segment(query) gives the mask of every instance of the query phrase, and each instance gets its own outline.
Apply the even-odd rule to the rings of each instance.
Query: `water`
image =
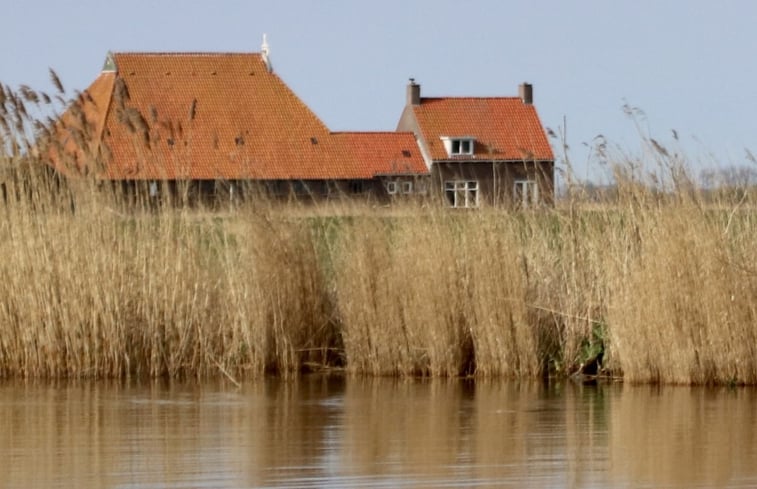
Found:
[[[270,380],[249,383],[239,389],[227,384],[118,384],[98,383],[48,384],[0,383],[0,488],[248,488],[335,488],[506,487],[518,488],[591,487],[757,487],[757,389],[607,386],[587,386],[563,383],[546,387],[538,383],[347,379],[312,376],[293,382]]]

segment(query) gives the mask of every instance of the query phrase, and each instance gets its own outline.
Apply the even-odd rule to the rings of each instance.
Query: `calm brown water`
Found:
[[[351,380],[308,376],[295,382],[261,381],[237,389],[224,384],[188,385],[167,384],[133,385],[90,383],[57,385],[0,383],[0,487],[5,488],[211,488],[279,487],[284,488],[347,487],[482,487],[544,488],[567,487],[757,487],[757,389],[656,388],[617,385],[592,387],[568,383],[547,387],[535,383],[435,381]]]

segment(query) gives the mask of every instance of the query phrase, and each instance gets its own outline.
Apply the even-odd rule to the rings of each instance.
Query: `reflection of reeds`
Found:
[[[217,214],[181,205],[189,199],[180,184],[175,202],[152,204],[141,194],[125,206],[122,194],[97,179],[108,149],[92,144],[92,125],[81,108],[91,97],[78,95],[66,115],[51,124],[37,121],[24,104],[45,105],[51,97],[0,89],[2,191],[0,313],[0,375],[25,377],[224,376],[234,379],[270,372],[289,373],[311,368],[344,367],[351,372],[384,375],[533,377],[547,372],[570,375],[599,354],[606,371],[636,381],[691,383],[757,383],[757,271],[754,262],[757,222],[749,187],[714,197],[693,186],[678,158],[655,140],[650,157],[668,171],[645,179],[634,160],[618,165],[614,200],[595,205],[575,197],[554,210],[514,212],[494,209],[462,214],[416,202],[386,210],[355,203],[305,207],[256,199]],[[124,105],[124,122],[149,139],[149,117],[128,111],[128,92],[115,90]],[[43,163],[55,154],[56,168],[75,177],[62,180]],[[63,145],[55,135],[68,134]]]
[[[753,456],[757,442],[755,411],[755,394],[752,390],[692,387],[660,388],[637,386],[626,386],[618,400],[608,412],[612,428],[609,439],[609,448],[614,458],[623,462],[611,465],[614,480],[633,480],[637,485],[660,487],[728,487],[741,477],[752,477],[754,473]]]
[[[593,386],[556,382],[546,387],[537,382],[434,379],[421,380],[306,376],[291,381],[261,380],[237,389],[214,383],[62,383],[4,382],[0,389],[0,455],[14,462],[0,472],[1,487],[46,487],[66,485],[106,487],[160,481],[174,485],[231,485],[249,487],[285,485],[308,479],[335,486],[356,485],[360,482],[380,482],[385,486],[399,480],[419,486],[437,486],[622,487],[643,485],[650,487],[725,487],[752,479],[757,437],[755,418],[756,393],[749,389],[623,386],[617,385]]]

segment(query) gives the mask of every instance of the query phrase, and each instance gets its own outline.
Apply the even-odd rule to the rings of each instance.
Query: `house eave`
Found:
[[[440,159],[435,159],[431,162],[434,164],[462,164],[469,163],[474,164],[478,163],[501,164],[511,164],[536,163],[554,162],[554,158],[530,158],[508,159],[494,159],[483,156],[479,157],[469,157],[463,157]]]

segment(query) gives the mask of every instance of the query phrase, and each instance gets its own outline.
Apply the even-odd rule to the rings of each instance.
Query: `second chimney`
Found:
[[[533,86],[529,83],[525,82],[519,85],[519,96],[524,104],[531,105],[533,104]]]
[[[420,85],[415,82],[414,78],[410,78],[409,83],[407,87],[407,105],[420,105]]]

